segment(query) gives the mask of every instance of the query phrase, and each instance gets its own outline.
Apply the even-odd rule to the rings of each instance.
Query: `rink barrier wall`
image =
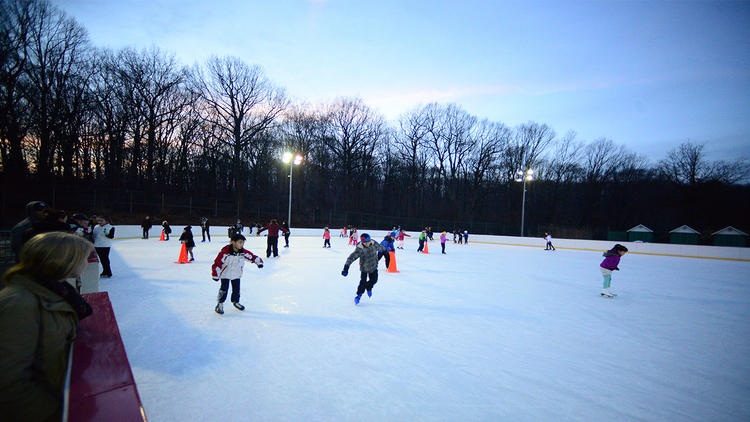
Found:
[[[721,246],[668,244],[639,242],[590,240],[553,238],[553,244],[557,249],[602,252],[610,249],[616,243],[623,244],[629,249],[628,253],[686,258],[708,259],[750,262],[750,248]],[[544,238],[469,234],[469,243],[476,243],[506,246],[536,247],[544,248],[546,244]],[[116,239],[140,239],[142,232],[140,226],[116,226]],[[323,228],[291,228],[292,236],[320,237],[322,245]],[[215,226],[210,229],[213,241],[227,241],[227,226]],[[376,240],[381,240],[388,231],[383,230],[359,229],[359,234],[367,232]],[[184,227],[179,225],[173,225],[171,239],[177,241]],[[193,226],[193,235],[198,244],[201,240],[201,231],[200,226]],[[150,230],[150,239],[158,239],[161,232],[160,228],[155,227]],[[332,241],[339,237],[340,228],[330,228]],[[419,232],[409,231],[407,240],[417,240]],[[435,232],[434,239],[439,242],[440,232]],[[452,244],[452,234],[448,234],[448,241]],[[243,235],[248,236],[246,228]]]

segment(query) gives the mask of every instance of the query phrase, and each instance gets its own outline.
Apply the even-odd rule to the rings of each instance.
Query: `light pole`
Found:
[[[293,174],[292,170],[294,165],[299,165],[302,161],[303,157],[297,153],[296,157],[292,152],[286,152],[283,154],[282,161],[290,164],[289,183],[289,197],[288,214],[287,225],[291,228],[291,212],[292,190],[292,176]]]
[[[524,228],[525,206],[526,183],[533,181],[533,169],[528,169],[525,171],[519,170],[516,172],[516,176],[515,181],[523,183],[522,210],[521,229],[521,237],[525,236],[524,235]]]

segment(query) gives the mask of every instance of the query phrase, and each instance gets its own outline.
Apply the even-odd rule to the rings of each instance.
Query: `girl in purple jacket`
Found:
[[[605,258],[600,265],[600,269],[603,277],[603,288],[601,292],[601,296],[611,298],[618,295],[610,290],[611,278],[612,271],[619,270],[618,266],[620,259],[628,250],[624,245],[616,244],[612,249],[602,254]]]

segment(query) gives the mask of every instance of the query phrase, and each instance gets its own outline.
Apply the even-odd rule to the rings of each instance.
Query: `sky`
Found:
[[[359,97],[392,121],[407,110],[430,102],[457,103],[473,115],[513,126],[530,121],[549,124],[560,137],[573,130],[581,142],[605,137],[655,161],[682,142],[705,143],[709,159],[750,158],[750,2],[723,1],[699,2],[462,1],[350,1],[320,0],[276,1],[190,0],[176,1],[156,0],[140,1],[56,0],[52,1],[86,27],[94,45],[117,49],[128,46],[140,49],[158,46],[188,66],[213,56],[237,56],[248,63],[261,66],[271,81],[284,88],[293,101],[316,104],[340,97]]]

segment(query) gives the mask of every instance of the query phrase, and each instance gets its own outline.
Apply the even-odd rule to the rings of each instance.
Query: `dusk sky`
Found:
[[[172,53],[187,66],[213,56],[233,55],[263,68],[267,76],[297,102],[319,103],[343,96],[360,97],[391,120],[413,107],[430,102],[457,103],[474,115],[514,126],[531,120],[550,125],[560,137],[573,129],[581,142],[606,137],[656,161],[681,142],[705,143],[710,159],[750,158],[750,2],[632,2],[370,1],[157,1],[57,0],[53,1],[87,28],[94,46],[116,48],[131,46],[139,49],[155,46]]]

